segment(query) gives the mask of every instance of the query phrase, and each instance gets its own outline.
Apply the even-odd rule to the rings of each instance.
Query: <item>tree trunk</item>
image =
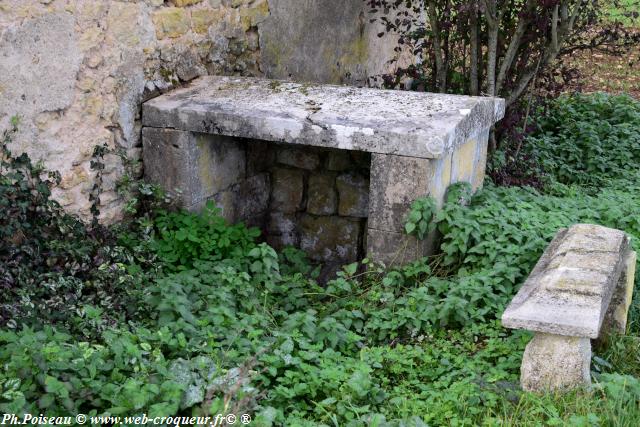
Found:
[[[436,69],[436,84],[439,92],[445,92],[447,87],[446,80],[446,70],[444,62],[442,45],[440,35],[440,30],[436,8],[436,4],[435,0],[428,1],[428,12],[430,24],[433,34],[433,41]]]
[[[560,51],[562,44],[573,29],[574,24],[577,17],[580,13],[584,0],[579,0],[570,16],[568,12],[568,0],[557,6],[554,10],[552,21],[551,37],[535,66],[531,65],[527,70],[521,74],[513,89],[506,99],[507,107],[516,101],[525,90],[539,69],[543,68],[554,61]]]
[[[485,0],[486,15],[488,32],[487,61],[487,94],[490,96],[496,96],[496,79],[497,46],[499,26],[500,22],[496,6],[496,0]]]
[[[470,93],[473,97],[479,95],[479,63],[478,65],[479,59],[479,41],[477,12],[475,9],[470,12],[469,26],[470,24]]]
[[[496,81],[495,95],[499,95],[505,83],[506,77],[521,46],[522,36],[523,38],[530,21],[530,15],[533,11],[535,7],[535,1],[531,0],[528,0],[525,6],[525,14],[519,18],[517,27],[512,37],[506,52],[502,61]]]

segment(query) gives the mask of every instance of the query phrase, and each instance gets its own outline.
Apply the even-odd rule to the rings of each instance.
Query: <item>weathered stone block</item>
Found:
[[[244,146],[238,141],[233,138],[225,137],[215,135],[195,134],[195,140],[196,144],[195,151],[198,159],[197,166],[197,170],[191,170],[191,173],[196,175],[201,183],[204,194],[214,194],[231,186],[239,183],[244,179],[246,171],[246,159]]]
[[[147,179],[160,185],[168,192],[176,197],[178,204],[186,208],[196,210],[201,207],[206,199],[242,181],[245,175],[245,156],[243,146],[232,138],[208,135],[199,135],[167,129],[143,128],[144,151],[143,155]]]
[[[296,217],[292,214],[287,214],[280,212],[270,212],[267,227],[267,240],[270,245],[278,249],[287,246],[295,246],[299,245],[299,237]]]
[[[75,21],[71,14],[63,13],[51,13],[31,19],[22,20],[15,19],[16,24],[4,29],[0,37],[0,117],[20,114],[23,118],[32,117],[41,112],[62,110],[68,107],[74,100],[74,87],[82,59],[82,53],[79,48],[77,35],[74,29]],[[30,122],[26,121],[21,126],[21,131],[25,131]]]
[[[282,164],[298,168],[310,170],[316,169],[320,163],[318,153],[310,149],[285,148],[278,151],[277,157],[277,161]]]
[[[308,253],[310,258],[319,261],[342,260],[345,262],[353,262],[357,260],[358,252],[358,243],[360,232],[360,222],[358,221],[337,217],[316,217],[309,215],[305,215],[301,218],[300,225],[301,236],[300,245],[301,249]]]
[[[461,96],[338,86],[284,82],[264,79],[210,76],[201,78],[187,87],[148,101],[144,105],[143,121],[145,126],[164,127],[286,143],[429,159],[442,157],[478,134],[478,128],[487,128],[504,115],[504,101],[494,98]]]
[[[472,183],[473,179],[474,179],[476,154],[479,145],[478,141],[475,137],[469,140],[465,143],[455,149],[452,156],[451,177],[451,182],[465,182]]]
[[[203,0],[173,0],[173,3],[178,7],[184,7],[196,4],[201,2]]]
[[[488,128],[479,133],[477,148],[475,155],[474,166],[474,174],[473,179],[471,182],[473,190],[476,190],[482,188],[486,173],[487,155],[490,131]]]
[[[266,173],[262,173],[248,178],[238,185],[238,201],[237,205],[238,219],[247,220],[266,214],[269,206],[270,188],[270,174]]]
[[[167,7],[154,12],[152,17],[156,30],[156,35],[158,39],[169,38],[175,38],[185,34],[190,30],[190,24],[188,12],[182,8],[174,7]]]
[[[624,266],[630,242],[624,232],[596,225],[579,224],[566,229],[560,230],[543,254],[523,286],[506,309],[502,317],[503,326],[507,327],[568,336],[595,338],[599,336],[601,325]]]
[[[330,171],[336,171],[341,172],[350,169],[352,166],[352,161],[348,151],[340,150],[332,150],[327,154],[326,169]]]
[[[335,174],[325,173],[323,174],[314,174],[309,177],[308,190],[307,212],[314,215],[332,215],[336,213],[338,205],[338,199],[335,187]]]
[[[630,250],[627,255],[624,264],[623,270],[613,295],[602,326],[601,337],[605,336],[612,333],[622,334],[626,333],[628,313],[632,301],[635,282],[635,269],[637,260],[637,256],[636,252]]]
[[[564,336],[538,333],[527,346],[524,353],[521,368],[521,385],[524,390],[531,391],[549,391],[564,390],[582,386],[589,386],[591,382],[590,376],[591,346],[589,338]]]
[[[369,211],[369,227],[379,230],[402,232],[411,203],[417,198],[432,195],[438,205],[442,204],[445,192],[450,182],[450,156],[431,160],[389,155],[383,155],[373,154],[372,159]]]
[[[123,47],[125,46],[130,48],[139,47],[151,44],[151,40],[153,33],[151,26],[145,28],[140,22],[144,19],[144,11],[139,4],[118,2],[112,2],[109,6],[107,17],[107,26],[108,34]]]
[[[269,220],[267,228],[269,234],[281,235],[282,234],[291,234],[296,232],[296,218],[294,214],[288,214],[280,212],[269,212]]]
[[[303,172],[299,170],[283,169],[274,169],[272,176],[273,188],[271,202],[271,208],[277,211],[288,213],[292,213],[298,211],[301,207],[304,189],[303,176]]]
[[[220,10],[199,9],[191,11],[192,26],[193,30],[198,33],[203,34],[207,34],[209,27],[215,23],[221,23],[223,19],[224,15],[224,11]]]
[[[260,23],[264,21],[269,15],[269,6],[267,0],[261,0],[255,4],[250,7],[246,8],[240,10],[240,14],[242,26],[245,31],[252,27],[256,27]]]
[[[196,152],[192,149],[196,145],[192,133],[177,131],[169,129],[143,128],[143,160],[145,167],[145,178],[149,181],[160,185],[167,193],[176,198],[179,205],[183,207],[189,207],[204,197],[197,182],[196,174],[191,173],[197,166]]]
[[[427,241],[421,241],[412,236],[406,234],[367,228],[366,245],[367,257],[371,258],[377,262],[383,263],[387,266],[393,266],[402,265],[424,257],[427,252]]]
[[[343,174],[337,177],[336,181],[339,197],[339,215],[344,216],[366,218],[369,214],[369,179],[361,175],[355,174]]]

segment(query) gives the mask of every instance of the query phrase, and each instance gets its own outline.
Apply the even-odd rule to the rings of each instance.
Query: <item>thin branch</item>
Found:
[[[558,21],[559,5],[556,5],[553,12],[552,21],[551,37],[552,43],[552,49],[556,51],[560,50],[559,49],[558,36]]]
[[[471,11],[469,20],[470,24],[470,94],[476,97],[479,93],[479,64],[478,58],[479,48],[478,25],[477,12],[475,8]]]
[[[440,92],[446,92],[446,72],[443,55],[443,51],[440,36],[440,30],[436,8],[436,4],[435,0],[428,1],[428,12],[430,24],[433,32],[433,41],[436,66],[436,71],[437,85]]]
[[[552,31],[552,40],[548,43],[543,52],[539,62],[535,67],[530,66],[526,71],[522,73],[514,88],[507,98],[506,104],[511,105],[522,93],[528,86],[531,80],[537,73],[540,68],[544,68],[555,59],[560,51],[560,45],[564,42],[568,35],[572,32],[575,21],[580,12],[584,0],[578,0],[574,10],[570,19],[566,21],[560,22],[560,27],[555,29],[558,31]],[[554,11],[554,18],[553,23],[557,24],[558,7]]]
[[[496,81],[496,86],[495,93],[499,94],[505,82],[506,76],[512,65],[518,51],[521,45],[521,41],[530,22],[529,16],[535,5],[534,0],[529,0],[526,5],[526,9],[524,14],[519,20],[516,30],[511,40],[502,62]]]

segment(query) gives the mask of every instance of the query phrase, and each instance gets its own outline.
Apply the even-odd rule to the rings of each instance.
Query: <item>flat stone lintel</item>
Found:
[[[480,129],[487,129],[504,116],[504,100],[498,98],[476,97],[315,84],[304,84],[256,78],[207,76],[199,78],[188,86],[171,92],[146,102],[143,106],[143,125],[148,127],[169,128],[192,132],[206,133],[295,144],[424,158],[440,158],[463,144]]]
[[[629,240],[624,232],[596,225],[579,224],[566,229],[560,230],[543,254],[523,286],[506,309],[502,317],[502,322],[505,327],[574,337],[597,338],[614,292],[624,269],[629,250]]]

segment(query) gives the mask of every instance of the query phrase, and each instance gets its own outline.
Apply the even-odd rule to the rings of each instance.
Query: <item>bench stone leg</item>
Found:
[[[407,263],[427,255],[433,247],[435,235],[421,241],[404,234],[404,226],[411,204],[415,199],[429,195],[435,198],[441,207],[446,189],[450,183],[451,171],[451,154],[439,159],[423,159],[392,155],[372,154],[369,212],[367,240],[367,255],[374,260],[382,262],[388,265]]]
[[[471,184],[474,191],[481,188],[485,173],[489,128],[481,129],[455,150],[437,159],[425,159],[392,155],[372,154],[369,215],[367,239],[367,255],[374,260],[383,262],[387,265],[398,265],[413,261],[436,252],[437,233],[433,232],[423,242],[404,234],[404,225],[412,202],[418,198],[428,196],[434,197],[438,208],[442,207],[446,191],[450,184],[458,182],[467,182]]]
[[[191,211],[200,211],[210,199],[214,201],[217,207],[222,208],[222,216],[231,222],[246,221],[251,225],[260,223],[268,207],[270,188],[270,177],[268,173],[256,171],[252,173],[247,172],[247,151],[245,141],[230,137],[194,133],[168,129],[145,127],[143,131],[143,156],[146,180],[159,185],[173,197],[179,206]]]
[[[591,350],[591,343],[589,338],[564,336],[540,333],[536,334],[526,347],[523,357],[521,368],[521,387],[527,391],[544,391],[565,390],[582,386],[588,387],[591,383],[590,372]]]
[[[637,258],[637,254],[633,251],[629,251],[625,259],[622,273],[615,289],[601,329],[601,339],[612,333],[621,334],[626,334],[627,318],[628,313],[632,300],[634,287],[635,273],[635,269]]]

